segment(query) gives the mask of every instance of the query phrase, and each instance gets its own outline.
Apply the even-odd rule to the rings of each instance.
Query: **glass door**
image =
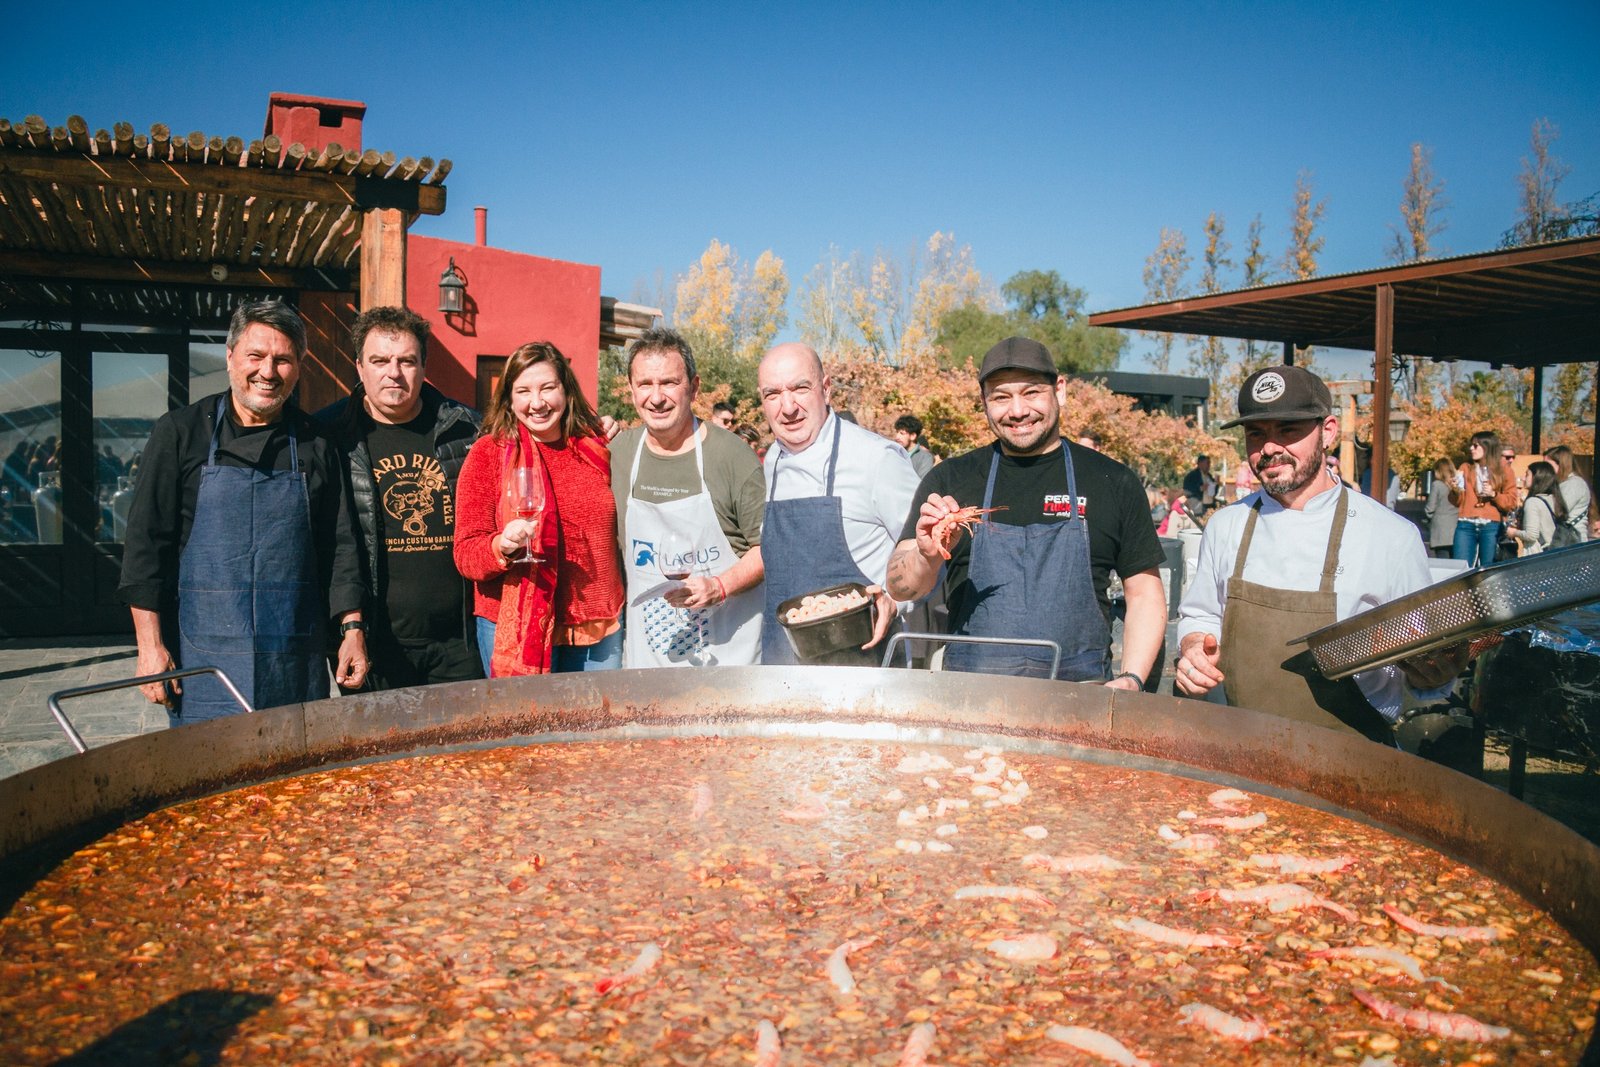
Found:
[[[59,601],[63,568],[61,548],[63,533],[60,480],[62,453],[61,403],[64,356],[57,335],[31,329],[0,329],[0,458],[0,557],[0,611],[26,611],[30,605]]]

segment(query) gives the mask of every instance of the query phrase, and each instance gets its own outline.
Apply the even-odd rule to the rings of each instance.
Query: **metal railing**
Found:
[[[1014,645],[1044,648],[1051,651],[1052,657],[1049,680],[1056,680],[1061,656],[1060,644],[1052,640],[1044,639],[1002,638],[930,633],[901,632],[893,635],[886,646],[882,666],[887,667],[892,666],[894,651],[900,643],[915,640],[944,644],[958,643],[980,645]]]
[[[60,704],[63,700],[139,686],[154,682],[163,682],[203,674],[214,674],[239,704],[245,713],[253,713],[254,709],[227,675],[219,668],[212,666],[203,666],[68,689],[51,694],[47,702],[51,713],[79,754],[87,752],[87,745],[62,710]]]

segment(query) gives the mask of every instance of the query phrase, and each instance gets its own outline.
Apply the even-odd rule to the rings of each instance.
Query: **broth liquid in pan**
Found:
[[[42,1064],[87,1048],[132,1063],[216,1048],[220,1063],[905,1063],[1102,1062],[1124,1050],[1129,1063],[1325,1063],[1391,1057],[1396,1064],[1576,1063],[1589,1039],[1600,992],[1596,961],[1555,923],[1507,888],[1425,847],[1330,813],[1165,774],[1016,752],[852,741],[701,738],[548,744],[445,753],[307,774],[178,805],[143,817],[78,852],[33,886],[0,923],[0,1062]]]

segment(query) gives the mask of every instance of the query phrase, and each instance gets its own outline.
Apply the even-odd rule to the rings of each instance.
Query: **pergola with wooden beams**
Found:
[[[1238,290],[1091,314],[1090,325],[1282,343],[1285,363],[1292,363],[1295,347],[1332,347],[1374,352],[1373,403],[1376,426],[1389,425],[1394,354],[1437,360],[1467,360],[1527,368],[1600,360],[1600,237],[1585,237]],[[1372,470],[1388,470],[1388,435],[1373,433]],[[1535,375],[1533,446],[1538,451],[1542,400],[1542,376]],[[1381,501],[1386,488],[1383,478],[1374,477],[1370,493]],[[1596,420],[1596,453],[1600,455],[1600,419]]]
[[[175,138],[162,123],[139,135],[126,122],[93,133],[78,115],[53,128],[35,115],[16,125],[0,117],[0,274],[139,283],[346,291],[359,284],[361,308],[405,302],[405,232],[417,216],[443,213],[450,161],[406,158],[371,149],[361,152],[330,144],[318,152],[271,135],[247,142],[197,132]]]

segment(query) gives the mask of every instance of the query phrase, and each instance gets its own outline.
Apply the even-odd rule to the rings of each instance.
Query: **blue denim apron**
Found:
[[[317,581],[306,476],[300,469],[297,436],[288,424],[290,470],[265,472],[248,467],[217,466],[215,457],[228,396],[218,400],[215,423],[201,477],[193,523],[179,561],[179,666],[216,666],[224,671],[256,709],[328,697],[329,683],[323,645],[325,613]],[[240,707],[211,675],[187,678],[171,721],[174,726],[239,713]]]
[[[834,493],[834,480],[840,446],[840,424],[836,419],[828,466],[825,492],[822,496],[782,500],[773,499],[781,456],[775,461],[762,530],[765,600],[762,622],[761,662],[765,665],[792,665],[800,662],[777,620],[777,607],[785,600],[847,582],[874,584],[858,567],[850,553],[844,531],[842,502]],[[823,663],[875,666],[881,662],[882,643],[873,650],[847,649],[824,658]]]
[[[1108,678],[1110,633],[1093,588],[1087,523],[1079,507],[1074,468],[1067,444],[1060,446],[1066,473],[1069,505],[1067,519],[1021,526],[985,522],[973,530],[968,575],[972,588],[960,618],[952,618],[952,634],[989,637],[1051,639],[1062,647],[1058,678],[1074,681],[1103,681]],[[1050,651],[1026,646],[986,646],[954,644],[946,647],[943,664],[946,670],[1038,677],[1049,677]],[[1000,460],[1000,449],[995,447],[981,507],[990,508]]]

